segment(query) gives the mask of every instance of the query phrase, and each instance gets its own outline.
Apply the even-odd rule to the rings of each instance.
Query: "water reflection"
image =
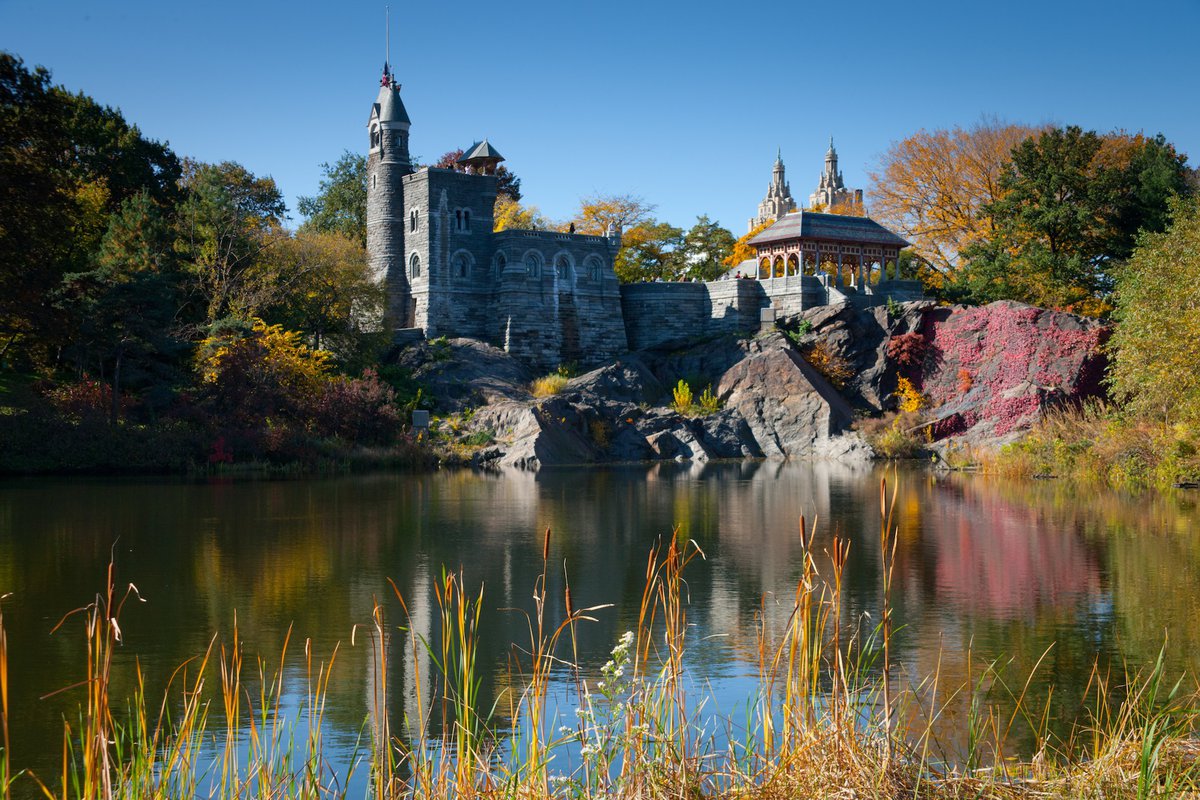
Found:
[[[634,628],[648,550],[662,536],[696,540],[708,557],[690,572],[691,666],[713,682],[725,708],[734,707],[756,665],[756,614],[763,609],[768,629],[782,630],[800,568],[799,518],[818,525],[820,552],[834,532],[851,540],[842,618],[871,626],[879,607],[879,471],[832,465],[757,462],[698,466],[670,464],[607,469],[479,474],[464,472],[253,482],[12,481],[0,484],[0,585],[9,632],[14,764],[53,772],[63,717],[80,699],[69,693],[40,702],[36,698],[80,680],[84,664],[78,624],[51,638],[49,631],[64,613],[93,599],[111,552],[121,581],[134,581],[149,602],[128,607],[115,689],[122,697],[133,690],[132,660],[140,661],[153,697],[179,663],[203,651],[214,633],[227,639],[236,616],[249,664],[256,653],[275,664],[290,625],[295,631],[287,668],[296,704],[303,689],[299,643],[307,639],[319,659],[343,643],[326,710],[332,741],[350,749],[372,705],[377,667],[360,634],[349,648],[352,625],[369,623],[374,600],[384,603],[392,626],[402,621],[387,578],[406,596],[417,633],[437,637],[433,587],[443,568],[463,570],[468,586],[486,585],[480,660],[488,674],[486,703],[509,684],[512,644],[528,642],[527,619],[510,608],[531,611],[534,580],[541,571],[542,530],[553,529],[548,615],[561,619],[564,568],[577,606],[614,603],[598,623],[579,627],[579,653],[586,669],[595,672],[622,631]],[[944,478],[913,471],[900,474],[895,513],[899,531],[894,597],[899,659],[912,682],[939,671],[947,685],[975,679],[982,664],[998,660],[1018,687],[1046,652],[1031,688],[1049,698],[1051,718],[1061,725],[1076,717],[1093,664],[1152,663],[1168,632],[1170,668],[1195,670],[1200,564],[1196,503],[1186,496],[1143,498],[1087,493],[1061,483],[1009,484],[966,476]],[[430,663],[393,632],[387,643],[392,726],[416,717],[416,675],[429,676]],[[945,735],[960,724],[969,698],[963,695],[947,709]]]

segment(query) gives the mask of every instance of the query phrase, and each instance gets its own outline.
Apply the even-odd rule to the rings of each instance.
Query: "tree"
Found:
[[[215,415],[239,428],[249,430],[261,428],[269,418],[304,423],[329,380],[328,353],[305,346],[300,334],[256,318],[248,321],[218,325],[200,345],[197,355],[197,369]]]
[[[271,235],[281,227],[286,208],[282,196],[272,178],[255,176],[238,163],[230,162],[213,165],[188,161],[185,165],[183,183],[188,193],[187,200],[180,206],[177,220],[178,238],[176,247],[191,278],[191,287],[202,307],[197,311],[200,321],[207,325],[227,317],[249,319],[272,302],[273,285],[268,275],[257,269],[262,262],[264,250],[279,239]]]
[[[1116,271],[1115,325],[1110,344],[1112,358],[1108,378],[1114,394],[1131,412],[1156,418],[1164,422],[1195,423],[1200,421],[1200,372],[1195,368],[1200,361],[1200,203],[1194,198],[1172,200],[1169,205],[1170,227],[1164,232],[1142,234],[1131,259]]]
[[[314,349],[330,351],[342,367],[355,372],[366,366],[386,343],[387,335],[378,324],[384,312],[384,288],[371,278],[364,247],[356,240],[335,232],[319,232],[302,229],[293,235],[277,230],[275,243],[264,252],[262,271],[275,287],[269,302],[263,305],[263,318],[302,334]]]
[[[0,51],[0,356],[21,340],[25,355],[35,361],[53,362],[77,324],[63,304],[54,301],[64,275],[90,270],[111,216],[119,211],[124,201],[145,191],[164,213],[178,201],[179,160],[165,145],[145,138],[116,111],[52,85],[50,73],[41,67],[30,71],[18,57]]]
[[[505,195],[501,194],[497,198],[494,209],[493,226],[495,232],[512,229],[521,230],[530,230],[537,229],[548,230],[557,226],[543,216],[537,206],[525,206]]]
[[[836,203],[829,207],[824,209],[824,213],[836,215],[864,217],[867,216],[866,210],[862,202],[858,200],[852,199],[852,200]]]
[[[597,235],[605,235],[611,223],[619,231],[623,232],[643,224],[653,224],[652,216],[655,206],[647,203],[639,196],[627,195],[591,195],[580,200],[580,208],[572,221],[578,233]]]
[[[366,247],[366,211],[367,189],[366,158],[346,150],[334,164],[322,163],[321,167],[323,174],[317,195],[298,199],[298,211],[307,218],[300,230],[322,233],[338,233],[347,238],[360,242],[361,246]]]
[[[702,281],[713,280],[719,277],[725,270],[724,262],[733,252],[735,241],[731,233],[717,223],[710,220],[707,215],[702,215],[697,218],[697,223],[684,235],[680,256],[681,267],[689,276]]]
[[[756,259],[756,251],[748,242],[773,224],[775,220],[767,220],[751,228],[749,232],[735,241],[731,253],[723,262],[727,269],[731,269],[746,261]]]
[[[172,266],[170,229],[147,191],[127,199],[110,221],[93,269],[64,277],[64,301],[81,321],[72,348],[84,364],[95,363],[111,384],[111,423],[119,422],[121,397],[126,384],[145,385],[149,380],[173,376],[172,361],[182,351],[182,343],[173,335],[175,314],[178,309],[178,284]]]
[[[502,164],[496,168],[495,174],[498,179],[498,185],[497,190],[498,196],[505,196],[515,202],[519,202],[522,196],[520,190],[521,180]],[[443,154],[432,166],[436,168],[447,169],[458,169],[458,161],[464,154],[463,149],[456,149]]]
[[[1037,131],[1025,125],[1003,123],[993,119],[982,121],[969,128],[922,130],[898,142],[893,142],[868,174],[871,182],[869,197],[873,218],[910,240],[916,253],[942,272],[952,272],[960,266],[964,249],[991,236],[993,220],[980,215],[984,207],[1002,198],[1000,179],[1014,147]]]
[[[683,273],[684,265],[682,260],[683,230],[666,224],[650,220],[627,229],[622,236],[621,247],[614,261],[614,270],[619,280],[624,283],[656,280],[674,280]]]
[[[1045,131],[1018,144],[1000,178],[1000,199],[983,207],[993,232],[988,240],[973,244],[964,252],[969,262],[951,288],[978,302],[1006,298],[1097,315],[1107,312],[1113,264],[1129,255],[1140,226],[1163,225],[1169,196],[1187,188],[1185,164],[1162,139],[1131,139],[1119,134],[1106,137],[1073,126]]]

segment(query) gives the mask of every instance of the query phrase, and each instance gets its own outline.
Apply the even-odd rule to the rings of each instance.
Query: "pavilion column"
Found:
[[[837,270],[836,285],[840,288],[844,288],[843,273],[843,268],[842,247],[838,245],[837,252]]]
[[[865,284],[864,281],[864,266],[863,262],[865,257],[861,249],[858,259],[857,276],[856,283],[861,293],[864,289]]]

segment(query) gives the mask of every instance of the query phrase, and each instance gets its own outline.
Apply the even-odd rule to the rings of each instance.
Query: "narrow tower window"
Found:
[[[416,231],[419,226],[419,212],[416,210],[412,210],[410,213],[410,231]]]
[[[470,230],[470,210],[466,208],[463,212],[463,222],[462,229],[467,232],[471,231]]]
[[[414,253],[410,260],[410,277],[415,278],[420,277],[421,271],[420,259],[418,255]]]

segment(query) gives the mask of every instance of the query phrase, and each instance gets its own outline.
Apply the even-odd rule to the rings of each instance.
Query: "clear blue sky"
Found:
[[[522,3],[392,3],[391,57],[412,121],[412,152],[426,161],[487,136],[522,179],[525,199],[556,219],[569,216],[584,193],[634,193],[657,205],[659,218],[685,228],[705,212],[740,235],[765,192],[777,145],[781,147],[794,195],[803,203],[815,186],[829,135],[834,135],[848,185],[866,188],[865,170],[893,142],[919,129],[971,124],[985,114],[1016,122],[1049,122],[1163,134],[1200,163],[1200,0],[1159,0],[1153,3],[1013,0],[1007,3],[806,1],[785,3],[666,2],[555,3],[536,0]],[[180,154],[208,161],[234,160],[276,179],[296,220],[296,197],[316,191],[322,162],[367,146],[366,122],[384,57],[384,1],[179,3],[168,0],[0,0],[0,47],[52,70],[55,81],[118,108],[150,137],[165,140]]]

